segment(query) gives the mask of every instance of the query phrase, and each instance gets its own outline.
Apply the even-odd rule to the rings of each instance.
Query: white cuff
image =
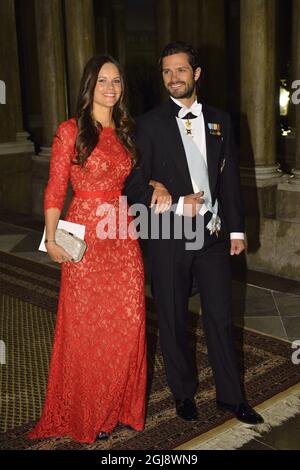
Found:
[[[237,239],[244,240],[245,238],[245,234],[241,232],[232,232],[230,233],[230,237],[231,241],[233,239]]]
[[[176,210],[175,214],[179,216],[182,216],[184,212],[184,196],[183,196],[181,197],[180,197],[178,201]]]
[[[201,206],[200,210],[199,211],[199,215],[204,216],[208,210],[204,202]]]

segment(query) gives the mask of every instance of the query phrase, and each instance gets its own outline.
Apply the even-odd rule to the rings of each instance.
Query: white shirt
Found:
[[[205,124],[204,119],[202,111],[199,116],[190,120],[193,139],[205,161],[207,165],[206,138],[205,129]],[[184,206],[184,196],[179,198],[176,211],[176,215],[183,216]],[[245,234],[241,232],[230,232],[230,239],[245,239]],[[190,174],[192,184],[194,193],[200,192],[200,188],[198,188],[193,178],[193,174]],[[208,211],[204,202],[201,206],[199,214],[203,216]],[[182,107],[182,103],[178,100],[172,97],[171,98],[178,106]],[[177,123],[179,125],[180,118],[176,117]]]

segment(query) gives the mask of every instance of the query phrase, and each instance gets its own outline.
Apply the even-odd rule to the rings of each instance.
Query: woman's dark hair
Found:
[[[78,132],[75,144],[76,159],[74,163],[83,167],[86,161],[96,146],[98,142],[102,129],[101,123],[95,121],[92,114],[94,91],[96,85],[99,72],[103,65],[110,62],[116,66],[120,74],[122,86],[122,91],[120,99],[113,109],[113,118],[116,128],[116,133],[119,140],[131,155],[134,164],[137,164],[137,151],[133,140],[134,128],[134,122],[128,111],[127,104],[127,92],[124,74],[120,65],[115,59],[108,55],[98,55],[91,58],[86,65],[81,80],[77,104],[76,117],[78,128]]]

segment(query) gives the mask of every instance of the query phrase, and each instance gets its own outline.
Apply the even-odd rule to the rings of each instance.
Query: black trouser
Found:
[[[224,240],[208,245],[198,251],[184,251],[184,243],[177,243],[171,270],[169,263],[152,253],[152,280],[154,296],[158,313],[158,321],[161,345],[168,383],[174,396],[180,399],[193,397],[197,388],[197,378],[196,369],[188,343],[187,332],[187,322],[188,302],[192,276],[195,276],[199,289],[201,300],[203,316],[203,323],[207,344],[209,361],[212,368],[215,382],[217,399],[227,403],[239,403],[243,400],[233,342],[231,312],[231,277],[230,258],[228,242]]]

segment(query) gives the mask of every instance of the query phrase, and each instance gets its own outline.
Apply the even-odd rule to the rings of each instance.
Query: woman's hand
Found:
[[[158,182],[154,180],[150,180],[148,184],[154,187],[154,191],[152,197],[150,205],[150,209],[151,208],[155,205],[156,205],[155,212],[157,214],[162,213],[170,209],[170,208],[172,204],[172,198],[165,186],[161,183]]]
[[[52,260],[52,261],[60,263],[72,261],[72,257],[61,247],[54,242],[50,241],[46,243],[46,246],[48,254]]]

